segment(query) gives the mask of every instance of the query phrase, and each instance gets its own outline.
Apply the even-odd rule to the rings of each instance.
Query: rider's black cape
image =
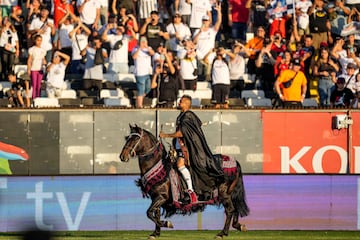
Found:
[[[190,161],[190,170],[194,188],[195,192],[199,195],[209,193],[214,189],[217,183],[224,181],[224,173],[220,164],[220,162],[216,161],[207,143],[203,132],[201,128],[202,123],[200,119],[191,111],[187,111],[182,113],[178,116],[177,122],[178,128],[182,132],[184,144],[188,148]]]

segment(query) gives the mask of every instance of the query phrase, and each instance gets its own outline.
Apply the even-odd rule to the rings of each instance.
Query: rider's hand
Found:
[[[164,138],[165,137],[165,133],[161,131],[160,130],[159,136],[160,138]]]

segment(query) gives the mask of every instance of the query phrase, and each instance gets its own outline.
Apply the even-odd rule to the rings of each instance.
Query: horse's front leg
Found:
[[[154,239],[159,236],[160,236],[161,228],[162,227],[170,227],[167,225],[169,225],[167,221],[161,221],[160,218],[161,214],[160,213],[160,208],[166,201],[166,199],[165,199],[160,196],[159,196],[155,198],[154,198],[150,206],[147,211],[147,217],[155,223],[155,230],[149,237],[149,239]]]
[[[241,224],[238,220],[239,220],[239,213],[237,212],[236,211],[233,215],[233,220],[232,227],[240,231],[244,231],[243,232],[247,231],[247,228],[245,224]]]

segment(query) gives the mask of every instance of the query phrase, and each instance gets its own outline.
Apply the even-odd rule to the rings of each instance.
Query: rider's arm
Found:
[[[183,137],[183,135],[179,129],[178,131],[175,131],[177,132],[171,134],[167,134],[162,132],[161,131],[159,135],[160,137],[161,138],[174,138]]]

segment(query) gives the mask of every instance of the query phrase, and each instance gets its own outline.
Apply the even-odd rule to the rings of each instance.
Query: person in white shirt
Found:
[[[107,24],[105,30],[102,35],[102,37],[103,41],[111,43],[110,44],[110,48],[111,48],[109,60],[109,65],[108,72],[116,74],[121,73],[128,73],[129,71],[128,60],[128,37],[124,34],[125,30],[124,26],[118,26],[116,29],[116,34],[110,34],[108,33],[111,28],[111,24]]]
[[[39,34],[42,36],[42,43],[41,48],[42,48],[47,52],[46,54],[46,58],[47,62],[51,62],[53,44],[52,46],[52,38],[55,34],[55,28],[53,19],[49,19],[49,11],[47,7],[48,6],[42,5],[39,17],[36,18],[32,20],[30,25],[29,30],[30,35]]]
[[[210,19],[206,14],[202,18],[202,23],[203,23],[202,27],[194,32],[193,40],[196,45],[197,52],[198,66],[198,71],[199,77],[204,78],[207,80],[210,80],[211,65],[206,64],[204,60],[205,56],[214,49],[215,45],[216,34],[217,34],[221,26],[222,19],[221,6],[220,4],[217,4],[215,8],[217,12],[218,16],[217,17],[217,21],[213,27],[211,24]]]
[[[41,84],[44,74],[43,70],[43,66],[46,65],[46,51],[41,47],[42,43],[42,36],[37,34],[34,38],[34,46],[30,47],[28,51],[29,57],[28,55],[27,66],[27,72],[30,77],[31,82],[32,86],[32,99],[35,99],[36,97],[40,97],[41,89]]]
[[[135,68],[135,74],[137,90],[136,107],[139,108],[143,108],[143,100],[146,95],[151,91],[151,77],[150,77],[153,72],[152,66],[151,61],[152,63],[152,57],[155,53],[153,49],[148,45],[148,42],[145,36],[141,36],[139,41],[139,45],[132,50],[132,56],[134,60]]]
[[[189,0],[174,0],[174,9],[176,13],[179,13],[182,18],[183,23],[187,25],[188,26],[190,25],[190,21],[192,8],[192,5]]]
[[[213,101],[215,104],[215,108],[219,108],[221,107],[225,108],[229,108],[228,102],[230,90],[230,71],[228,65],[228,64],[225,58],[227,53],[224,48],[221,47],[216,50],[216,56],[212,64],[211,78],[212,78]]]
[[[173,17],[173,21],[169,24],[167,25],[166,29],[169,34],[170,38],[168,41],[169,41],[169,46],[171,51],[176,52],[181,48],[182,48],[181,44],[182,40],[186,37],[190,37],[191,36],[191,32],[188,26],[182,23],[182,19],[180,14],[176,13]]]
[[[197,76],[198,78],[197,69],[197,65],[196,50],[195,46],[190,37],[186,37],[183,41],[183,43],[182,43],[184,47],[178,51],[177,56],[180,62],[180,73],[179,71],[180,76],[183,81],[185,90],[196,90],[197,86]]]
[[[81,21],[90,29],[95,29],[96,31],[99,27],[100,17],[100,7],[101,9],[100,1],[96,0],[77,0],[76,4],[79,12]]]
[[[237,42],[236,41],[233,45],[232,51],[227,51],[227,59],[230,72],[230,91],[234,93],[237,91],[236,95],[240,95],[245,86],[244,78],[243,77],[245,73],[246,62],[242,54],[242,48],[244,47],[241,43]]]
[[[69,36],[72,42],[72,54],[70,68],[70,73],[75,74],[82,74],[84,73],[84,69],[85,67],[83,62],[81,61],[83,58],[81,54],[81,51],[87,47],[88,43],[88,37],[91,33],[90,29],[88,29],[81,21],[79,17],[77,20],[77,25],[69,34]]]
[[[46,88],[47,96],[50,98],[60,97],[61,93],[64,88],[64,81],[66,66],[69,64],[70,60],[70,56],[66,54],[59,51],[55,51],[52,61],[52,62],[48,64],[47,69],[47,80],[46,84],[47,84]]]
[[[209,18],[210,24],[211,22],[211,12],[212,8],[211,4],[209,0],[188,0],[187,2],[191,4],[192,8],[191,9],[190,23],[189,26],[193,32],[196,30],[201,28],[203,23],[202,19],[204,15],[207,15]]]

